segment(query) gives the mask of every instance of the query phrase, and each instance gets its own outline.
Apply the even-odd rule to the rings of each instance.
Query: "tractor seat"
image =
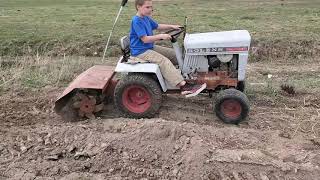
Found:
[[[130,56],[130,40],[128,36],[125,36],[120,39],[120,41],[121,49],[123,53],[123,58],[122,62],[125,62],[129,64],[134,64],[145,63],[149,63],[149,61],[146,61],[141,59],[137,57],[134,57]]]
[[[121,38],[120,41],[121,49],[123,53],[123,62],[127,62],[129,60],[130,56],[130,40],[128,36],[125,36]]]

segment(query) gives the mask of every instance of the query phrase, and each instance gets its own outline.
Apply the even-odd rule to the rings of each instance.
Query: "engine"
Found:
[[[238,67],[237,68],[238,60],[237,55],[227,54],[223,54],[219,55],[209,55],[207,56],[208,62],[208,71],[214,71],[218,70],[223,71],[236,71]]]
[[[187,34],[184,41],[185,55],[182,70],[183,74],[188,74],[196,72],[205,72],[220,71],[237,72],[238,78],[239,80],[243,80],[245,77],[245,71],[248,57],[248,53],[250,46],[251,37],[247,30],[236,30],[234,31],[215,32],[205,33],[191,34]]]

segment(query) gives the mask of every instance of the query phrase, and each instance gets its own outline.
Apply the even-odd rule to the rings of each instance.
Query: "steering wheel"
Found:
[[[178,40],[177,39],[181,33],[185,31],[185,28],[183,27],[179,27],[179,29],[173,29],[166,32],[165,33],[165,34],[169,34],[171,37],[171,42],[174,43]]]

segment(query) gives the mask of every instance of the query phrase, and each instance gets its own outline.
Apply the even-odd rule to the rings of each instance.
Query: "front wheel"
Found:
[[[116,107],[127,116],[133,118],[148,118],[153,117],[158,111],[161,105],[162,97],[162,92],[160,88],[158,83],[151,77],[146,74],[129,74],[120,80],[115,89],[114,98]]]
[[[245,119],[248,115],[250,107],[249,106],[249,101],[246,95],[240,91],[235,89],[227,89],[220,92],[217,97],[214,110],[218,118],[222,120],[223,122],[231,124],[237,124]]]

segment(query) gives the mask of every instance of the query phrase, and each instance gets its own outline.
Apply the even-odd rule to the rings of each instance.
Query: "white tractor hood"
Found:
[[[244,30],[234,30],[234,31],[212,32],[206,33],[186,34],[185,40],[184,41],[184,45],[186,50],[188,49],[209,48],[222,48],[227,47],[231,48],[232,47],[247,47],[249,48],[251,40],[251,37],[248,31]]]

